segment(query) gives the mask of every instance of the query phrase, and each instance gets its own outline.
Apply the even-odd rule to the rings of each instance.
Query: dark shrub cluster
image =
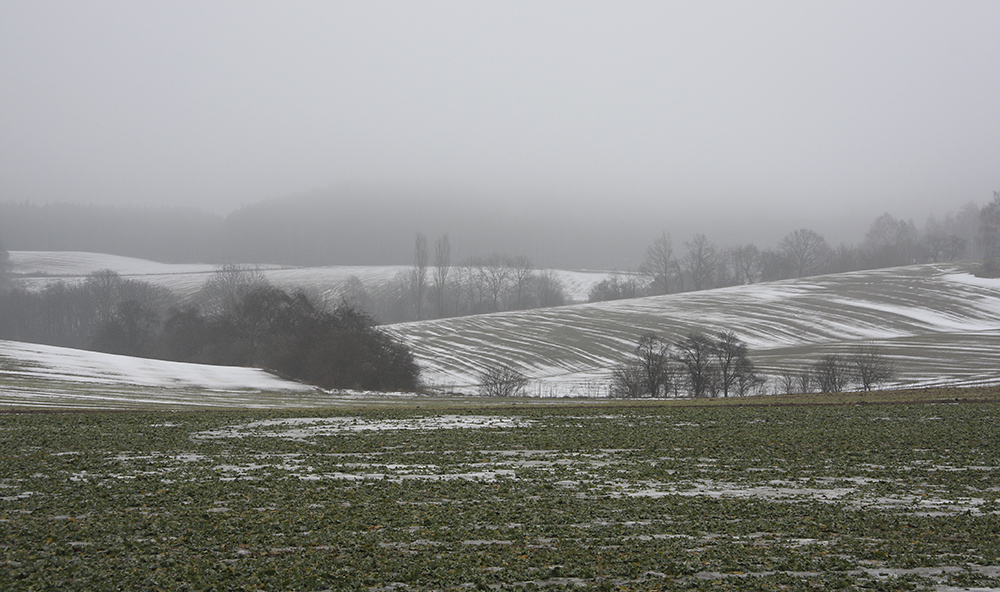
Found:
[[[419,371],[409,349],[380,330],[370,316],[346,302],[330,311],[315,306],[304,293],[289,294],[242,270],[223,270],[208,282],[207,296],[199,303],[180,306],[168,291],[106,271],[95,273],[80,285],[55,284],[40,291],[17,289],[0,292],[0,338],[175,361],[264,368],[285,377],[327,388],[416,391]]]

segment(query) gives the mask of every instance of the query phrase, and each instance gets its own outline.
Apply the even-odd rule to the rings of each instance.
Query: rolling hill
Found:
[[[611,368],[627,357],[641,334],[651,331],[672,340],[689,332],[734,330],[749,346],[759,373],[769,380],[768,392],[779,391],[782,373],[801,371],[825,354],[848,353],[859,344],[877,343],[899,370],[894,386],[908,387],[1000,384],[1000,280],[975,277],[973,263],[948,263],[856,272],[665,296],[390,325],[386,329],[412,347],[430,392],[474,394],[481,370],[499,363],[517,367],[531,379],[529,394],[540,396],[598,396],[606,394]],[[32,380],[46,383],[36,391],[55,398],[80,395],[82,406],[99,405],[102,389],[114,388],[137,401],[150,400],[152,405],[189,405],[203,393],[218,404],[309,405],[325,398],[320,392],[304,390],[294,383],[259,385],[262,373],[253,370],[188,368],[145,360],[123,364],[133,369],[114,379],[115,370],[94,370],[123,365],[115,356],[8,343],[0,344],[0,396],[9,403],[28,391]],[[77,282],[98,269],[113,269],[122,275],[166,286],[182,296],[192,296],[215,268],[209,265],[169,265],[128,258],[87,253],[13,252],[11,258],[18,281],[37,288],[56,281]],[[372,282],[389,279],[406,267],[338,267],[296,268],[271,266],[262,270],[273,283],[283,287],[302,287],[320,293],[333,291],[351,274]],[[607,274],[585,272],[560,272],[577,298]],[[152,373],[160,378],[143,382]]]
[[[230,407],[253,408],[308,407],[328,403],[333,396],[313,387],[281,379],[259,369],[201,365],[138,358],[18,342],[0,341],[0,407],[47,409],[188,409]]]
[[[671,340],[693,331],[714,332],[731,329],[749,345],[753,361],[774,392],[784,371],[800,371],[825,354],[849,352],[860,343],[877,343],[898,368],[897,386],[975,385],[1000,382],[1000,280],[972,276],[973,263],[923,265],[839,274],[665,296],[392,325],[388,329],[414,350],[428,388],[442,392],[474,392],[481,370],[497,363],[515,366],[531,379],[529,394],[541,396],[585,396],[606,394],[611,367],[626,358],[641,334],[651,331]]]
[[[139,280],[166,287],[183,299],[193,297],[218,267],[206,264],[168,264],[114,255],[80,252],[38,251],[10,251],[11,272],[16,275],[18,283],[29,288],[39,289],[53,282],[75,283],[84,281],[89,274],[99,270],[110,269],[127,278]],[[302,289],[326,299],[338,299],[342,285],[353,275],[374,289],[413,268],[406,266],[343,266],[301,267],[266,265],[259,268],[271,283],[286,290]],[[609,276],[609,272],[595,271],[552,270],[564,285],[567,298],[574,302],[585,302],[592,286]]]

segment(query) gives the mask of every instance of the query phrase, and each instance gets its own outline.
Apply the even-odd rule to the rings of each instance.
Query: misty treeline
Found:
[[[345,265],[410,265],[415,231],[430,228],[430,235],[448,233],[465,251],[454,254],[460,262],[478,253],[533,252],[565,267],[600,266],[593,261],[609,250],[577,232],[576,213],[559,211],[559,219],[522,216],[522,212],[477,202],[462,204],[441,204],[365,194],[338,194],[313,197],[273,199],[241,207],[224,216],[191,208],[98,206],[94,205],[0,202],[0,233],[11,250],[40,251],[82,251],[142,258],[166,263],[251,264],[274,264],[304,266]]]
[[[613,368],[608,395],[619,398],[668,397],[692,397],[696,398],[759,395],[769,392],[800,393],[833,393],[853,389],[870,391],[896,378],[896,368],[877,345],[869,343],[857,345],[847,355],[830,354],[805,367],[783,371],[776,384],[772,384],[756,371],[746,344],[732,330],[711,334],[694,331],[670,343],[653,332],[644,334],[626,360]]]
[[[987,273],[1000,253],[1000,191],[991,203],[982,208],[969,204],[958,212],[941,218],[931,217],[921,229],[911,221],[899,219],[886,212],[875,219],[869,226],[861,244],[832,246],[816,231],[804,228],[788,233],[772,248],[760,248],[752,243],[721,248],[699,232],[676,249],[669,235],[663,234],[647,247],[637,272],[615,274],[594,286],[588,295],[591,302],[692,291],[841,272],[950,261],[971,257],[983,257],[987,262]]]
[[[319,306],[303,292],[288,293],[268,283],[259,270],[227,265],[211,275],[192,303],[182,303],[166,288],[121,276],[109,270],[95,272],[80,284],[55,283],[37,291],[9,286],[0,292],[0,339],[20,341],[184,362],[264,368],[284,377],[328,388],[411,391],[417,389],[419,372],[410,350],[378,329],[372,317],[345,302],[329,310]]]
[[[2,290],[6,287],[8,280],[9,254],[5,247],[1,235],[0,237],[0,290]]]
[[[553,271],[536,269],[526,256],[497,253],[469,258],[457,264],[452,264],[451,243],[447,234],[439,236],[432,246],[423,234],[418,233],[415,238],[413,265],[390,280],[367,284],[354,275],[347,279],[337,291],[341,299],[370,313],[384,323],[391,323],[564,305],[566,301],[565,287]]]
[[[289,198],[263,200],[222,215],[189,208],[92,206],[67,204],[0,203],[0,233],[10,250],[50,251],[84,251],[136,257],[169,263],[226,263],[303,265],[406,265],[411,263],[413,235],[419,229],[430,235],[449,234],[461,251],[455,253],[458,262],[478,253],[525,253],[541,266],[569,269],[626,269],[635,267],[651,235],[663,226],[657,220],[671,221],[670,211],[629,211],[629,207],[532,209],[528,211],[485,200],[449,200],[345,189]],[[981,211],[990,207],[970,203],[956,212],[927,220],[918,233],[929,241],[942,240],[939,258],[958,250],[957,258],[981,257],[986,244],[979,240]],[[704,222],[687,225],[709,237],[718,237],[732,221],[719,218],[718,223]],[[761,228],[787,228],[784,221],[764,213],[750,223]],[[887,265],[877,262],[853,263],[848,255],[846,267]],[[746,233],[766,237],[763,230]],[[784,230],[769,240],[778,241]]]

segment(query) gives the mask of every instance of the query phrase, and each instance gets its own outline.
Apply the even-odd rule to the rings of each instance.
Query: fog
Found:
[[[990,199],[1000,183],[1000,2],[837,2],[419,2],[2,2],[0,10],[0,202],[194,206],[220,216],[261,201],[301,196],[333,202],[370,199],[388,230],[409,240],[415,231],[477,237],[514,232],[523,219],[528,243],[552,226],[555,237],[613,234],[629,250],[665,231],[681,239],[702,231],[723,243],[773,240],[804,225],[826,234],[832,242],[858,240],[872,218],[884,211],[915,220]]]

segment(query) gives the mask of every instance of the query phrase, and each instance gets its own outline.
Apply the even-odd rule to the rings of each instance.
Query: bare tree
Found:
[[[647,395],[656,397],[662,396],[669,391],[671,384],[669,345],[654,333],[647,333],[640,337],[635,353],[643,370],[644,378],[644,389]]]
[[[494,364],[485,368],[479,375],[479,391],[481,395],[495,397],[507,397],[524,396],[529,380],[522,372],[508,365],[500,364]]]
[[[850,358],[854,376],[858,384],[860,384],[864,391],[869,391],[893,379],[896,373],[894,366],[877,345],[869,343],[858,346]]]
[[[233,264],[226,264],[215,271],[204,284],[196,298],[203,313],[212,316],[223,316],[235,310],[238,305],[249,292],[269,284],[259,267]]]
[[[767,383],[765,378],[757,376],[754,365],[748,356],[737,358],[735,369],[735,389],[738,396],[746,396],[754,392],[760,393]]]
[[[543,307],[563,306],[566,302],[565,288],[562,281],[556,273],[551,270],[546,270],[533,276],[532,286],[535,296],[537,306]]]
[[[612,374],[611,383],[609,391],[611,396],[617,398],[639,398],[647,395],[644,369],[638,360],[632,359],[615,366],[612,370]]]
[[[843,391],[847,386],[849,374],[847,365],[841,357],[834,354],[824,356],[813,365],[813,376],[821,392],[826,393],[834,393]]]
[[[778,245],[781,252],[786,258],[790,265],[795,277],[804,277],[818,273],[822,269],[830,249],[823,237],[814,231],[807,229],[800,229],[786,235]]]
[[[435,312],[436,316],[441,317],[446,315],[445,297],[451,263],[451,247],[448,235],[444,234],[438,238],[435,244],[435,262],[433,291],[436,308]]]
[[[691,241],[685,243],[687,251],[682,261],[683,268],[692,283],[692,289],[696,291],[711,288],[713,284],[719,260],[717,249],[707,238],[704,234],[696,234]]]
[[[761,280],[762,267],[762,256],[759,248],[752,244],[747,244],[732,248],[729,252],[729,259],[732,266],[736,282],[739,284],[746,285],[757,283]]]
[[[501,310],[503,296],[509,290],[512,277],[512,270],[505,255],[495,253],[483,260],[478,260],[474,267],[481,279],[483,288],[490,303],[490,311],[496,311]]]
[[[616,273],[594,285],[588,293],[588,302],[595,302],[607,301],[640,297],[644,295],[644,288],[641,281],[636,277],[632,275],[624,275]]]
[[[115,308],[122,299],[121,291],[124,281],[117,272],[109,269],[102,269],[90,273],[84,283],[84,287],[92,300],[98,323],[102,323],[113,318]]]
[[[624,398],[647,397],[660,397],[669,393],[673,384],[674,375],[670,355],[670,345],[653,332],[642,334],[632,354],[631,358],[613,368],[610,391],[615,396]]]
[[[813,373],[807,370],[798,372],[798,387],[800,393],[811,393],[814,387]]]
[[[513,257],[505,258],[510,269],[509,273],[514,295],[513,309],[518,310],[524,308],[526,291],[534,274],[534,269],[528,257],[522,255]]]
[[[874,220],[870,226],[861,247],[865,260],[865,267],[879,268],[910,264],[916,262],[919,234],[913,222],[897,219],[888,213],[884,213]]]
[[[993,200],[980,211],[980,224],[978,241],[985,260],[1000,258],[1000,191],[995,191]]]
[[[956,235],[952,234],[940,229],[931,227],[931,221],[927,224],[930,228],[926,233],[921,241],[921,247],[925,253],[925,258],[931,262],[936,263],[944,261],[953,261],[965,252],[967,245],[967,241]]]
[[[364,282],[357,275],[350,275],[340,287],[339,294],[341,304],[365,311],[372,315],[372,296]]]
[[[796,375],[790,370],[784,369],[779,376],[780,383],[779,383],[783,393],[787,394],[791,394],[795,392],[796,384]]]
[[[672,358],[683,367],[690,389],[691,395],[697,398],[708,396],[714,393],[716,386],[716,379],[717,369],[714,363],[712,340],[704,334],[695,332],[688,334],[676,343]]]
[[[732,331],[727,331],[719,334],[711,345],[711,352],[715,359],[718,379],[718,386],[724,397],[728,397],[732,391],[743,395],[754,379],[754,368],[748,356],[748,349],[745,343]]]
[[[638,271],[649,278],[650,292],[654,295],[661,295],[669,293],[672,287],[674,278],[679,272],[679,267],[674,255],[670,237],[664,233],[646,249],[644,260]]]
[[[416,320],[422,320],[423,316],[423,304],[425,297],[427,284],[428,252],[428,247],[426,238],[423,234],[418,232],[415,239],[414,254],[414,266],[411,273],[411,286],[413,293],[415,316]]]

